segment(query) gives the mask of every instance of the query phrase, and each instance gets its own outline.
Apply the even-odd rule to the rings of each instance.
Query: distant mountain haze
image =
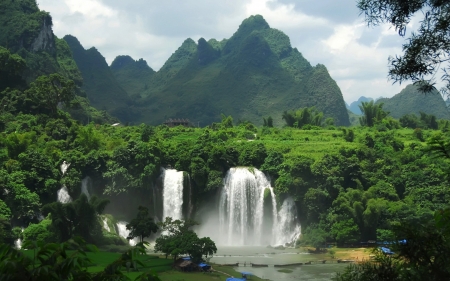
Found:
[[[358,100],[353,102],[349,105],[348,109],[355,114],[359,115],[363,114],[362,113],[359,107],[362,103],[363,102],[369,102],[374,99],[366,97],[365,96],[361,96]]]

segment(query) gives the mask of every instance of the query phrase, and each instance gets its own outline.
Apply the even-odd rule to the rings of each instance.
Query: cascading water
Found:
[[[62,171],[62,175],[63,177],[69,167],[70,165],[70,163],[68,163],[65,161],[64,160],[60,167],[61,173]]]
[[[247,245],[284,245],[292,242],[296,240],[300,233],[300,227],[298,223],[295,203],[292,198],[286,199],[278,212],[277,208],[277,204],[275,195],[269,179],[260,170],[242,167],[240,168],[231,168],[228,172],[224,180],[224,185],[220,193],[219,210],[219,235],[215,238],[220,245],[240,246]],[[207,230],[205,234],[215,235],[210,230]],[[270,201],[268,197],[270,194]]]
[[[71,202],[72,200],[71,196],[69,195],[67,187],[64,184],[57,192],[57,202],[63,203],[63,204]],[[65,161],[64,160],[60,167],[61,172],[63,177],[70,165],[70,163],[68,163]]]
[[[127,222],[123,221],[121,221],[116,224],[117,228],[117,232],[119,235],[120,236],[126,239],[130,233],[130,231],[126,229],[126,226]],[[137,243],[136,238],[128,240],[130,246],[135,246]]]
[[[111,232],[110,228],[108,224],[108,221],[107,217],[105,217],[102,219],[103,223],[103,227],[106,231]]]
[[[182,212],[183,198],[183,172],[172,169],[163,169],[163,175],[162,173],[163,183],[163,222],[166,217],[172,217],[174,220],[183,218]]]
[[[90,200],[90,195],[88,190],[90,182],[91,182],[91,180],[89,176],[87,176],[82,180],[81,185],[81,192],[86,195],[87,199]]]
[[[20,250],[22,247],[22,240],[23,239],[19,238],[15,240],[14,243],[16,249]],[[24,232],[24,228],[22,226],[21,230],[22,234]]]
[[[71,202],[72,200],[71,196],[69,195],[67,187],[64,185],[63,184],[62,188],[57,191],[57,202],[63,203],[63,204]]]
[[[219,244],[228,245],[260,245],[272,235],[263,231],[263,227],[265,223],[263,215],[264,203],[264,190],[268,187],[273,195],[273,191],[270,183],[262,172],[256,169],[251,172],[246,168],[231,168],[228,172],[224,180],[224,186],[220,195],[219,215],[220,233]],[[272,209],[276,210],[276,202],[272,199]],[[276,211],[273,214],[272,222],[276,221]],[[274,200],[274,195],[271,196]]]
[[[296,241],[301,233],[301,228],[298,223],[297,216],[297,211],[295,203],[293,199],[289,197],[290,198],[285,199],[278,213],[278,219],[274,228],[273,239],[273,245],[283,245],[291,243]]]
[[[16,240],[15,239],[14,244],[16,249],[20,250],[22,247],[22,240],[20,238]]]

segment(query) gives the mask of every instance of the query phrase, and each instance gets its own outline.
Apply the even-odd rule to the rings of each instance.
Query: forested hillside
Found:
[[[188,118],[192,121],[204,125],[220,120],[221,114],[231,115],[237,120],[248,120],[260,125],[264,117],[280,115],[283,111],[306,107],[315,106],[328,117],[333,117],[337,125],[349,125],[348,116],[340,89],[331,77],[324,65],[311,66],[297,49],[291,47],[289,38],[281,31],[271,28],[261,16],[257,15],[244,20],[237,31],[231,38],[221,41],[200,39],[196,42],[189,38],[176,50],[159,71],[155,73],[141,60],[136,62],[128,56],[118,56],[110,68],[118,82],[127,92],[132,102],[122,100],[123,94],[107,72],[103,60],[85,59],[77,55],[80,46],[72,39],[68,41],[75,55],[75,59],[83,74],[85,81],[84,88],[95,105],[104,107],[113,115],[136,124],[143,122],[154,125],[160,124],[168,118]],[[123,112],[134,112],[134,116],[124,116]],[[93,75],[91,70],[102,68]],[[276,124],[282,125],[277,119]],[[96,56],[101,56],[96,50]],[[117,108],[112,105],[115,101]],[[96,77],[88,81],[89,77]]]
[[[285,44],[288,38],[278,31],[269,29],[262,17],[252,17],[244,22],[233,37],[223,42],[199,40],[199,44],[187,39],[159,72],[153,73],[144,61],[133,61],[129,57],[118,58],[112,67],[115,73],[130,73],[141,67],[153,81],[159,81],[159,88],[149,85],[140,100],[164,105],[164,101],[156,100],[158,93],[169,94],[178,88],[180,102],[185,90],[200,84],[217,87],[217,100],[237,106],[239,100],[227,101],[216,78],[225,76],[236,81],[241,75],[264,84],[268,90],[278,81],[297,81],[300,93],[323,93],[327,90],[334,91],[334,97],[316,96],[316,107],[302,108],[296,107],[263,119],[264,126],[258,126],[249,121],[237,120],[230,115],[222,115],[220,122],[215,122],[204,128],[155,126],[144,124],[137,126],[118,126],[105,123],[114,121],[104,112],[93,111],[79,117],[75,112],[91,110],[87,100],[80,97],[78,72],[71,60],[71,53],[59,39],[52,38],[61,44],[60,53],[56,44],[54,56],[44,50],[30,50],[19,44],[16,51],[0,47],[0,73],[11,80],[2,80],[0,91],[0,241],[8,243],[18,239],[43,242],[62,242],[77,236],[99,245],[125,244],[124,240],[102,226],[103,220],[129,220],[136,215],[136,205],[148,207],[149,215],[155,215],[157,202],[156,189],[161,177],[161,168],[171,167],[184,173],[192,186],[192,217],[197,218],[203,204],[214,202],[224,183],[224,176],[232,167],[247,167],[249,173],[258,169],[270,176],[275,197],[265,192],[264,201],[271,197],[279,203],[291,197],[298,209],[296,215],[302,227],[302,242],[314,244],[310,241],[334,242],[340,245],[354,245],[370,240],[393,241],[393,226],[406,222],[413,223],[431,220],[434,211],[448,207],[450,188],[448,180],[449,164],[450,122],[429,114],[421,114],[420,119],[409,116],[398,120],[388,116],[380,104],[365,103],[360,127],[348,128],[335,126],[323,108],[329,98],[335,104],[344,104],[339,90],[322,65],[311,67],[298,51]],[[95,49],[85,50],[79,45],[79,58],[97,61],[97,72],[114,79],[102,56]],[[49,20],[50,16],[31,7],[30,14],[23,4],[29,1],[13,1],[11,13],[19,16],[35,14]],[[39,59],[47,57],[51,65],[64,60],[52,74],[48,68],[35,69],[32,63],[35,56]],[[292,107],[296,100],[272,94],[280,105],[290,100]],[[203,102],[196,109],[200,114],[213,116],[213,111],[204,110]],[[249,107],[256,107],[258,101],[241,98],[240,103],[248,102]],[[74,200],[63,201],[60,194],[64,192]],[[91,183],[89,187],[90,199],[86,196],[88,178]],[[73,47],[77,43],[73,37],[67,37]],[[242,81],[241,87],[250,87],[250,82]],[[296,98],[307,103],[307,98],[301,95]],[[252,94],[266,102],[257,91]],[[271,70],[276,66],[280,71],[275,74]],[[214,68],[226,62],[224,69]],[[209,77],[206,81],[196,81],[201,77]]]
[[[19,91],[23,91],[41,75],[57,74],[73,82],[73,90],[76,97],[70,104],[65,104],[66,111],[70,112],[72,117],[84,123],[94,120],[99,123],[118,121],[106,112],[102,112],[90,106],[85,93],[81,88],[83,84],[83,79],[80,71],[73,58],[72,53],[66,41],[58,38],[53,34],[52,27],[53,23],[51,17],[47,12],[39,10],[35,0],[23,0],[17,1],[7,0],[0,3],[0,91],[11,88],[1,93],[2,105],[11,109],[10,113],[29,112],[37,103],[44,102],[52,103],[55,101],[41,100],[37,97],[32,101],[24,97]],[[4,124],[11,121],[12,116],[4,115],[5,111],[2,109],[2,114],[1,122]]]
[[[377,100],[377,103],[383,103],[383,109],[389,112],[391,117],[399,118],[407,114],[414,114],[419,115],[421,111],[427,114],[432,114],[441,119],[449,119],[450,117],[446,104],[440,93],[436,90],[427,94],[419,91],[415,85],[407,85],[402,91],[391,98],[384,98]]]

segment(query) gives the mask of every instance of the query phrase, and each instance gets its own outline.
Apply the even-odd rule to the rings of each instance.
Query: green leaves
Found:
[[[139,205],[137,217],[131,220],[129,224],[126,225],[127,230],[130,230],[129,237],[128,235],[127,239],[132,239],[136,237],[140,237],[140,242],[142,243],[144,238],[149,237],[152,233],[156,233],[159,229],[159,228],[149,214],[148,208]]]

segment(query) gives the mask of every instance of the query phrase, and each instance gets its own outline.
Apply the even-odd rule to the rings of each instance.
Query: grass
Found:
[[[240,277],[240,273],[235,271],[232,267],[222,266],[213,264],[213,269],[218,270],[211,273],[195,272],[183,272],[177,271],[172,269],[173,259],[166,259],[162,257],[154,255],[144,255],[137,258],[144,264],[144,267],[139,267],[137,272],[124,272],[126,276],[127,276],[133,280],[144,272],[150,269],[158,273],[159,276],[162,281],[200,281],[223,280],[231,276]],[[88,272],[94,273],[102,271],[106,266],[119,258],[122,254],[102,251],[97,252],[87,252],[87,256],[92,262],[92,266],[88,266]],[[23,253],[28,256],[32,257],[34,251],[30,250],[23,250]],[[252,276],[252,280],[263,280],[255,276]]]

